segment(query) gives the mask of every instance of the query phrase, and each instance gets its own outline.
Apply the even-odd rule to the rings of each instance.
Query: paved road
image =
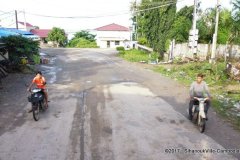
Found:
[[[14,99],[16,102],[3,103],[3,109],[0,113],[1,117],[0,130],[0,160],[103,160],[145,160],[200,159],[213,160],[238,159],[240,153],[235,154],[236,158],[226,153],[230,149],[236,148],[225,148],[212,136],[208,135],[208,131],[214,124],[210,123],[205,134],[200,134],[196,127],[186,119],[186,117],[174,105],[184,95],[180,91],[181,86],[176,86],[175,90],[169,90],[169,85],[173,86],[171,81],[149,70],[140,68],[115,57],[115,53],[111,50],[93,49],[46,49],[42,51],[53,57],[51,63],[41,67],[48,80],[48,84],[50,99],[50,107],[48,111],[41,115],[41,119],[37,122],[34,121],[31,114],[25,113],[31,106],[25,102],[25,91],[19,91],[19,98]],[[20,76],[15,78],[26,82],[31,80],[30,75],[24,78]],[[179,99],[172,97],[176,94],[180,94]],[[11,109],[14,111],[10,114]],[[238,145],[239,139],[236,140]],[[171,104],[172,101],[176,102]]]

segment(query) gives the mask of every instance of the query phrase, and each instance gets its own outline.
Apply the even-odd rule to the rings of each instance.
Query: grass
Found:
[[[156,61],[157,58],[158,60],[158,54],[153,52],[154,53],[150,53],[150,54],[143,51],[135,50],[137,49],[134,49],[130,50],[120,50],[119,52],[119,56],[124,59],[131,62],[143,62],[148,63],[150,61]]]
[[[232,81],[227,78],[227,74],[225,72],[225,63],[221,62],[214,65],[212,65],[207,62],[193,62],[195,63],[180,64],[182,65],[177,64],[169,65],[161,65],[154,68],[154,71],[158,72],[162,74],[178,81],[188,86],[195,80],[197,73],[201,73],[205,74],[205,80],[209,86],[211,94],[213,95],[212,105],[217,113],[218,113],[223,117],[231,122],[240,130],[240,117],[235,113],[239,112],[234,105],[239,102],[240,98],[240,94],[237,94],[239,90],[239,82],[235,81]],[[235,94],[229,94],[229,92],[233,92]]]
[[[149,57],[148,54],[142,51],[137,50],[133,49],[134,50],[121,51],[119,52],[119,56],[124,59],[131,62],[138,62],[143,61],[148,62]]]
[[[218,62],[213,65],[206,62],[194,62],[192,63],[163,65],[159,65],[153,68],[153,70],[164,75],[180,82],[187,86],[189,86],[195,80],[198,73],[202,73],[205,75],[205,79],[204,79],[207,83],[210,89],[211,94],[213,95],[212,104],[214,110],[226,120],[231,122],[236,128],[240,129],[240,117],[236,113],[240,113],[234,105],[239,102],[240,104],[240,91],[239,82],[235,81],[229,80],[225,71],[226,64],[223,62]],[[156,59],[156,53],[152,53],[150,58],[148,53],[142,51],[136,50],[129,50],[127,51],[119,51],[119,56],[128,61],[133,62],[138,62],[143,61],[147,62]],[[229,94],[230,91],[234,94]]]

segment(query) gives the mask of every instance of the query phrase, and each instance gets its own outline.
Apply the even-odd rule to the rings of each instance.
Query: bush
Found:
[[[124,47],[120,46],[115,48],[117,49],[115,50],[120,51],[124,51],[126,49]]]
[[[69,42],[68,47],[79,48],[98,48],[97,44],[95,43],[97,42],[92,42],[86,39],[82,38],[75,38],[73,39]]]
[[[39,43],[38,41],[34,41],[30,39],[20,36],[9,36],[7,37],[2,37],[0,40],[1,41],[6,44],[9,55],[9,59],[10,61],[15,63],[16,64],[20,64],[21,62],[21,58],[19,57],[28,57],[29,59],[33,59],[34,55],[38,55],[39,51]]]
[[[147,43],[147,39],[142,37],[143,38],[139,38],[138,41],[138,43],[141,45],[146,45]]]
[[[120,56],[121,55],[124,55],[125,53],[125,51],[119,51]]]
[[[120,53],[119,56],[129,61],[134,62],[138,62],[143,61],[148,62],[149,58],[148,54],[142,51],[137,50],[135,49],[131,49],[133,50],[122,51],[118,52]]]

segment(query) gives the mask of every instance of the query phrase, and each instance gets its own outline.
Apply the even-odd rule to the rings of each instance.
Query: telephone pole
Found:
[[[18,29],[18,21],[17,10],[15,10],[15,14],[16,24],[16,29]]]
[[[193,17],[193,23],[192,28],[189,33],[189,47],[191,48],[193,56],[197,54],[197,50],[198,38],[197,20],[197,10],[199,6],[200,5],[199,0],[194,0],[194,4]]]
[[[25,10],[23,11],[24,15],[24,21],[25,29],[27,32],[27,26],[26,21]]]
[[[215,27],[215,31],[213,35],[212,47],[212,51],[211,56],[210,63],[215,63],[216,59],[216,50],[217,40],[218,28],[219,20],[220,4],[220,0],[217,0],[216,12]]]

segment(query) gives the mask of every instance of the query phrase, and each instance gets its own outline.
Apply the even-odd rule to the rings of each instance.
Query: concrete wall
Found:
[[[97,45],[101,48],[115,48],[119,46],[123,46],[124,47],[126,45],[125,42],[130,40],[130,32],[128,31],[97,31],[96,38]],[[119,45],[115,45],[115,42],[118,41],[120,42]],[[110,46],[107,46],[107,41],[110,41]]]
[[[229,55],[230,54],[234,57],[240,57],[240,46],[236,45],[233,45],[232,48],[231,52],[229,52],[231,47],[230,45],[218,45],[217,48],[216,52],[216,56],[224,56],[225,54]],[[187,43],[182,43],[184,44],[176,44],[174,47],[173,57],[183,56],[190,57],[192,56],[191,48],[189,48]],[[199,44],[197,50],[197,52],[198,56],[202,57],[206,57],[207,55],[211,53],[211,45],[207,44]]]

